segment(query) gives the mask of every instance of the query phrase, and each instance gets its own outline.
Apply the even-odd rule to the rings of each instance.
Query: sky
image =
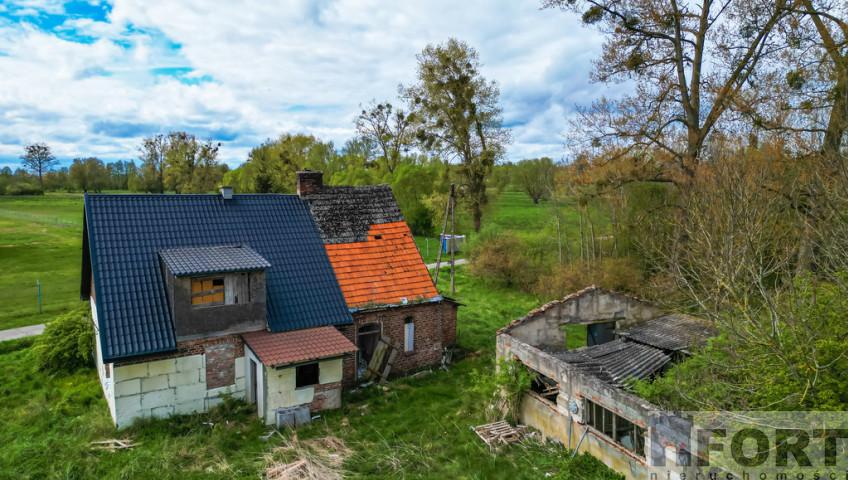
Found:
[[[411,1],[346,0],[251,1],[185,0],[125,0],[103,1],[3,0],[0,4],[0,167],[18,168],[25,144],[46,142],[64,167],[74,158],[95,156],[105,161],[137,159],[139,143],[147,136],[181,130],[222,143],[218,158],[234,168],[243,162],[252,148],[285,132],[311,134],[340,148],[354,133],[353,118],[372,100],[398,103],[397,86],[415,83],[416,55],[428,44],[442,43],[451,37],[463,40],[478,51],[484,77],[499,82],[504,121],[515,137],[506,154],[509,160],[547,156],[558,160],[564,156],[561,133],[576,108],[613,91],[588,81],[593,60],[599,57],[603,38],[581,25],[576,15],[556,10],[540,10],[540,0],[433,0]]]

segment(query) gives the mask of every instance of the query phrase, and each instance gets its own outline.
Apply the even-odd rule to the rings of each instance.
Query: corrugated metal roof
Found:
[[[246,333],[242,335],[245,341],[256,354],[264,365],[272,366],[296,363],[337,356],[358,350],[356,346],[333,327],[328,326],[281,333],[274,333],[263,331]]]
[[[245,246],[216,246],[212,247],[203,247],[168,249],[158,252],[161,258],[171,273],[176,277],[209,273],[217,273],[241,271],[263,270],[268,268],[272,265],[264,258],[252,249]]]
[[[710,338],[717,335],[717,331],[712,325],[705,321],[685,314],[673,313],[649,320],[628,328],[616,330],[617,334],[630,340],[665,350],[675,351],[686,350],[695,346],[704,346]]]
[[[268,325],[271,331],[284,331],[328,325],[350,324],[352,319],[307,204],[295,195],[235,195],[225,202],[219,195],[98,195],[86,194],[85,201],[86,239],[90,248],[97,301],[101,343],[105,360],[176,349],[173,324],[167,304],[165,288],[159,264],[158,252],[166,249],[245,244],[272,264],[266,272]]]
[[[553,353],[558,358],[577,367],[582,371],[593,375],[608,383],[621,386],[625,380],[629,378],[641,380],[648,378],[672,360],[660,349],[621,339],[617,340],[600,345]]]

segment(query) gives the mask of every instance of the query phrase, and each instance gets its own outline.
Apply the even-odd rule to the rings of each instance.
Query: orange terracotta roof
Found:
[[[295,363],[337,356],[356,351],[357,347],[332,326],[324,326],[315,328],[273,333],[266,331],[253,332],[242,334],[243,339],[264,365],[271,366]]]
[[[423,299],[432,299],[439,295],[435,287],[406,223],[402,221],[398,222],[371,225],[366,242],[359,242],[328,244],[324,245],[346,301],[349,307],[355,308],[371,304],[389,304],[402,303],[402,298],[412,301]]]

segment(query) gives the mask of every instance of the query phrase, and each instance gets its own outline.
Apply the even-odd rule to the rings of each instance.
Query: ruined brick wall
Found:
[[[342,382],[334,382],[326,384],[319,384],[314,386],[314,392],[313,401],[305,405],[309,407],[310,412],[315,412],[323,410],[341,408],[341,394]]]
[[[205,346],[206,380],[207,389],[212,389],[221,387],[231,385],[235,382],[235,357],[236,349],[234,343],[220,343],[218,344]]]
[[[354,324],[339,328],[340,332],[356,345],[356,328],[361,325],[371,323],[381,323],[383,335],[387,336],[402,350],[404,346],[404,322],[410,316],[414,323],[414,349],[409,352],[400,351],[396,356],[391,373],[402,373],[430,365],[437,365],[441,363],[443,347],[456,343],[456,318],[457,308],[455,304],[446,302],[431,303],[392,307],[380,310],[353,312]],[[343,382],[346,387],[355,383],[356,354],[345,358],[343,365]]]

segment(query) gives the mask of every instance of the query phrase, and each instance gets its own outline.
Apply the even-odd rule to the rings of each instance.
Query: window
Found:
[[[306,387],[318,384],[319,382],[319,363],[311,363],[309,364],[301,365],[296,367],[296,388]]]
[[[248,303],[250,301],[249,294],[250,280],[247,273],[235,273],[217,277],[200,277],[191,279],[191,305],[198,307],[202,307],[218,305],[228,305]]]
[[[414,322],[412,317],[407,317],[404,322],[404,351],[409,352],[414,351]]]
[[[225,298],[224,277],[216,278],[204,278],[192,279],[191,284],[191,304],[200,306],[223,305]]]
[[[644,447],[645,428],[641,427],[609,410],[593,402],[586,400],[584,410],[584,418],[587,424],[599,432],[610,438],[627,449],[643,457],[645,456]]]

